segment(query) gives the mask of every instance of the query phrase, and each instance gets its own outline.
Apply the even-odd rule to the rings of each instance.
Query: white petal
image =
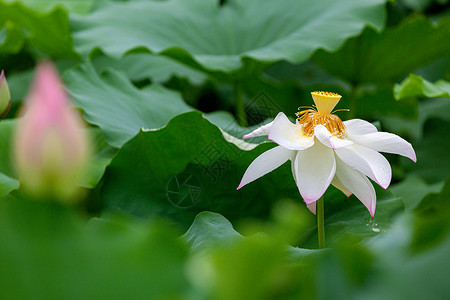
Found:
[[[269,134],[269,131],[273,123],[273,121],[269,123],[260,127],[259,127],[253,131],[243,136],[243,139],[255,137],[261,136],[265,136]]]
[[[347,189],[340,181],[337,176],[335,176],[332,181],[331,184],[335,187],[341,191],[348,197],[350,197],[352,193],[352,192]]]
[[[309,204],[307,204],[307,208],[314,214],[316,215],[316,202],[316,201]]]
[[[369,122],[359,119],[350,119],[352,120],[345,121],[343,122],[347,130],[347,134],[358,135],[367,134],[375,132],[377,132],[377,130],[375,126]]]
[[[365,176],[356,170],[353,169],[338,158],[336,158],[336,162],[337,166],[336,175],[340,182],[360,200],[366,207],[373,218],[375,213],[376,205],[376,194],[372,184]]]
[[[391,168],[389,163],[384,156],[377,152],[371,149],[354,144],[345,148],[334,150],[340,159],[351,167],[359,171],[367,176],[376,182],[382,187],[386,189],[389,185],[391,180]]]
[[[297,185],[297,180],[295,168],[295,162],[297,154],[298,151],[292,151],[291,162],[291,169],[294,179]]]
[[[335,174],[336,168],[334,153],[332,149],[326,147],[320,143],[315,143],[312,147],[298,152],[294,165],[296,174],[297,184],[301,195],[306,203],[308,204],[317,200],[323,195],[330,184]]]
[[[411,144],[405,140],[398,136],[394,134],[385,132],[377,132],[361,135],[348,135],[348,138],[352,140],[356,143],[363,146],[377,151],[401,155],[407,157],[416,162],[416,157],[415,152]]]
[[[287,149],[296,150],[302,150],[311,147],[314,143],[314,137],[309,137],[303,134],[301,127],[302,126],[291,123],[284,113],[279,113],[273,122],[273,125],[271,126],[268,138],[273,141]]]
[[[277,146],[263,153],[256,158],[250,165],[247,169],[237,189],[239,189],[245,185],[257,179],[279,167],[292,157],[292,151],[284,148],[280,146]]]
[[[347,139],[337,137],[332,135],[327,129],[324,125],[316,125],[314,129],[314,133],[318,140],[323,144],[328,147],[333,149],[337,149],[345,147],[349,145],[353,144],[353,142]]]

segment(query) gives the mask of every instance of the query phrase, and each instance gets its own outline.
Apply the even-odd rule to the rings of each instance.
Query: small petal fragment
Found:
[[[239,189],[245,185],[257,179],[279,167],[292,157],[292,151],[284,148],[280,146],[277,146],[263,153],[256,158],[250,165],[247,169],[237,189]]]
[[[309,137],[303,134],[301,127],[302,126],[291,123],[284,113],[279,113],[273,122],[273,125],[271,126],[268,138],[283,147],[292,150],[302,150],[306,149],[310,147],[314,144],[314,137]]]
[[[349,135],[348,138],[352,140],[356,143],[360,145],[371,149],[376,151],[389,153],[401,155],[411,159],[416,163],[416,155],[414,150],[411,144],[405,140],[398,136],[394,134],[385,132],[375,132],[370,134],[358,135]]]
[[[352,120],[345,121],[343,122],[346,128],[349,135],[361,135],[366,134],[373,133],[378,131],[374,125],[364,120],[358,119],[350,119]]]
[[[297,154],[297,151],[292,151],[291,160],[291,169],[296,185],[297,183],[297,178],[295,168],[295,162]]]
[[[392,174],[390,165],[384,156],[374,150],[354,144],[345,148],[334,150],[340,159],[351,167],[359,171],[367,176],[376,182],[385,189],[389,186],[391,179]]]
[[[348,197],[350,197],[352,193],[352,192],[347,189],[340,181],[337,176],[335,176],[332,181],[331,184],[335,187],[341,191]]]
[[[307,208],[315,215],[316,215],[316,202],[316,201],[309,204],[307,204]]]
[[[243,136],[243,139],[252,138],[252,137],[267,136],[271,127],[272,126],[274,121],[273,121],[269,123],[260,127],[259,127],[253,131]]]
[[[344,162],[338,158],[336,158],[337,170],[336,175],[340,182],[360,200],[366,207],[368,209],[371,216],[374,217],[376,206],[376,194],[372,184],[364,175],[350,167]]]
[[[337,137],[332,135],[325,126],[321,125],[317,125],[314,129],[314,133],[317,138],[321,143],[330,148],[335,149],[339,149],[350,145],[354,143],[353,142],[347,139]]]
[[[299,150],[294,164],[298,186],[300,193],[307,204],[311,203],[319,199],[325,192],[334,177],[336,169],[335,157],[333,151],[320,143],[315,143],[312,147],[302,151]]]

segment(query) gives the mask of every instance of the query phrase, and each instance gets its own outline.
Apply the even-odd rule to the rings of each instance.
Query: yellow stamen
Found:
[[[339,137],[344,137],[346,134],[346,130],[345,126],[341,120],[337,115],[332,114],[333,109],[342,97],[336,93],[322,92],[312,92],[313,99],[317,107],[317,110],[313,107],[299,111],[296,115],[298,117],[297,121],[302,126],[302,130],[305,135],[310,136],[314,135],[314,127],[318,125],[324,125],[332,135]],[[299,109],[304,108],[308,107],[299,107]]]

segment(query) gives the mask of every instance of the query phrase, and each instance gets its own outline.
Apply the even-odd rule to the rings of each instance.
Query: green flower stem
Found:
[[[233,87],[233,94],[234,100],[235,110],[238,120],[239,125],[246,127],[248,124],[247,118],[245,110],[245,105],[244,101],[242,88],[240,84],[236,80]]]
[[[324,204],[323,197],[321,197],[317,202],[316,213],[317,217],[318,233],[318,245],[319,249],[323,249],[325,246],[325,240],[324,221]]]

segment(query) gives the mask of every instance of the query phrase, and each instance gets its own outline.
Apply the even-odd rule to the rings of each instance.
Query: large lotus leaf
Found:
[[[444,180],[450,177],[450,170],[448,167],[450,164],[450,157],[448,154],[450,150],[450,141],[448,138],[448,133],[450,129],[450,122],[436,119],[432,119],[425,123],[423,139],[414,145],[417,157],[417,163],[415,164],[406,163],[406,160],[401,160],[408,175],[414,174],[420,176],[430,183],[439,182]]]
[[[433,4],[439,4],[443,5],[449,2],[447,1],[449,0],[401,0],[400,2],[407,7],[413,10],[418,11],[423,11],[430,7]]]
[[[322,90],[339,93],[342,97],[335,109],[351,109],[347,112],[338,112],[338,116],[344,120],[355,118],[360,118],[372,120],[377,120],[379,116],[399,116],[410,119],[417,117],[418,105],[416,99],[406,99],[402,101],[396,101],[392,92],[392,83],[382,83],[375,85],[362,85],[352,89],[346,82],[326,73],[316,65],[310,62],[304,64],[296,65],[281,62],[268,69],[264,76],[254,76],[247,79],[244,88],[249,100],[245,102],[249,120],[256,119],[262,121],[258,114],[258,110],[250,109],[254,105],[259,106],[259,111],[264,113],[268,117],[275,117],[279,111],[283,111],[289,116],[293,116],[300,106],[311,106],[313,102],[311,95],[312,91]]]
[[[432,98],[438,98],[445,97],[450,98],[450,82],[443,80],[436,81],[435,83],[430,82],[417,75],[410,74],[410,76],[400,83],[394,86],[394,94],[396,99],[399,100],[405,98],[418,96]]]
[[[238,69],[242,66],[242,59],[247,57],[264,62],[272,62],[283,59],[295,63],[304,62],[316,49],[323,48],[331,51],[336,49],[348,38],[357,34],[368,25],[380,30],[385,20],[385,1],[379,0],[351,1],[314,0],[300,1],[293,0],[265,1],[254,0],[244,1],[230,0],[221,5],[216,0],[171,0],[169,1],[142,1],[111,4],[94,12],[85,18],[74,18],[72,23],[76,48],[82,55],[88,55],[94,49],[100,49],[108,55],[118,58],[129,51],[138,48],[143,48],[155,53],[161,53],[196,67],[229,72]]]
[[[65,9],[69,12],[79,13],[80,14],[84,14],[88,13],[93,5],[94,0],[41,0],[37,1],[29,0],[2,0],[3,2],[8,3],[19,2],[28,7],[41,12],[46,12],[50,11],[56,7],[59,6]]]
[[[26,7],[19,2],[7,3],[0,1],[0,28],[4,28],[7,23],[7,34],[6,39],[15,39],[15,44],[26,42],[40,51],[54,58],[60,58],[75,59],[79,56],[73,50],[72,36],[69,25],[68,12],[60,8],[56,8],[46,13],[39,12]],[[23,32],[15,37],[10,37],[11,34],[15,35],[18,30]],[[22,35],[22,39],[19,42],[18,38]],[[15,47],[13,52],[16,52]]]
[[[111,70],[107,71],[100,75],[96,73],[92,66],[82,65],[66,72],[63,77],[70,95],[75,102],[84,112],[84,117],[89,123],[99,126],[105,134],[106,140],[113,146],[118,148],[138,133],[141,128],[152,129],[162,127],[173,117],[178,114],[191,110],[178,93],[169,90],[159,85],[153,85],[142,90],[138,89],[132,85],[127,77],[122,73]]]
[[[5,120],[0,123],[0,151],[2,159],[0,161],[0,197],[5,195],[19,187],[19,181],[14,174],[12,166],[11,147],[12,133],[15,126],[16,122],[12,120]]]
[[[417,119],[410,120],[389,116],[380,117],[384,128],[387,128],[387,131],[401,135],[408,136],[417,141],[422,138],[424,131],[424,125],[426,121],[432,118],[437,118],[443,120],[450,121],[450,116],[448,112],[450,111],[450,100],[445,98],[440,99],[426,100],[419,103],[418,114]]]
[[[162,215],[168,216],[184,227],[189,226],[197,214],[205,210],[221,213],[228,219],[233,220],[247,216],[262,217],[267,216],[273,203],[280,199],[288,197],[301,200],[288,164],[267,175],[261,180],[256,181],[238,191],[236,189],[246,169],[257,155],[275,145],[267,143],[258,146],[246,143],[225,133],[209,121],[203,118],[200,112],[189,112],[173,118],[165,127],[158,130],[142,131],[120,149],[107,170],[102,191],[102,197],[105,209],[121,210],[138,216],[147,217]]]
[[[6,23],[4,27],[0,31],[0,53],[9,53],[14,54],[19,52],[22,48],[24,43],[25,35],[23,31],[16,24],[12,23]]]
[[[133,81],[138,81],[148,79],[155,83],[163,83],[169,80],[173,76],[175,76],[188,79],[192,84],[202,84],[206,79],[206,75],[198,71],[167,57],[154,55],[146,53],[133,53],[127,55],[120,59],[115,59],[104,56],[100,56],[94,59],[92,63],[98,71],[102,71],[106,69],[111,68],[122,71]]]
[[[183,236],[183,238],[189,245],[192,251],[207,251],[212,249],[215,247],[220,247],[231,244],[243,238],[243,236],[236,231],[234,229],[230,222],[220,214],[209,212],[202,212],[195,217],[194,221],[187,231]]]
[[[414,253],[411,248],[411,241],[414,237],[414,224],[416,220],[411,215],[407,214],[397,220],[391,230],[390,234],[369,240],[365,245],[376,257],[375,267],[376,271],[380,276],[371,277],[361,289],[363,294],[362,298],[369,299],[421,299],[431,297],[437,299],[445,299],[450,291],[446,277],[450,264],[448,257],[450,250],[450,236],[448,233],[430,248],[418,253]],[[427,235],[432,236],[436,234],[436,228],[423,223],[421,228]],[[446,211],[439,211],[447,216],[446,223],[442,223],[448,227],[448,207]],[[427,215],[422,218],[427,218],[432,222],[434,216]]]
[[[105,139],[102,131],[97,128],[92,128],[88,130],[91,142],[92,152],[92,156],[89,163],[88,171],[81,185],[82,186],[88,188],[94,188],[98,183],[102,177],[104,173],[106,168],[109,164],[116,153],[117,149],[112,147],[107,143]]]
[[[432,247],[421,253],[412,253],[410,243],[413,234],[414,218],[411,214],[403,215],[396,219],[389,233],[367,239],[361,243],[355,245],[351,243],[351,239],[347,239],[334,247],[323,257],[315,268],[315,276],[318,292],[326,299],[421,299],[426,298],[445,299],[449,291],[446,275],[450,266],[448,256],[450,249],[450,234]],[[435,230],[429,227],[423,227],[431,236]]]
[[[374,218],[371,217],[367,210],[354,195],[348,198],[339,191],[331,188],[324,194],[325,221],[326,243],[329,246],[333,246],[337,243],[341,242],[343,238],[350,236],[355,240],[370,237],[381,236],[390,232],[391,226],[395,219],[404,209],[404,205],[401,198],[395,196],[388,190],[383,190],[373,182],[377,195],[377,204]],[[300,246],[308,248],[313,248],[317,246],[317,227],[313,227],[303,235]]]
[[[312,268],[312,261],[308,259],[311,254],[320,254],[322,251],[301,249],[289,247],[292,251],[301,250],[305,251],[298,251],[295,263],[288,261],[287,245],[276,238],[262,234],[258,234],[245,238],[233,229],[232,224],[225,218],[219,214],[208,212],[203,212],[197,216],[194,222],[183,238],[187,240],[194,251],[193,258],[188,265],[187,272],[189,278],[200,291],[207,295],[204,299],[262,299],[264,295],[271,294],[277,299],[301,299],[304,295],[309,300],[316,286],[301,279],[311,274]]]
[[[397,27],[389,28],[380,33],[368,27],[360,37],[349,39],[340,50],[332,54],[322,50],[317,52],[313,57],[313,61],[329,72],[353,83],[387,81],[400,79],[417,69],[443,57],[447,57],[450,50],[450,43],[442,42],[448,40],[450,36],[450,18],[444,18],[436,25],[424,17],[413,17],[406,20]]]
[[[287,249],[289,256],[293,259],[300,259],[308,256],[316,252],[309,249],[298,248],[289,246],[282,237],[287,231],[296,232],[296,240],[298,237],[298,233],[302,231],[310,224],[304,219],[316,219],[308,212],[311,218],[305,217],[302,211],[293,208],[298,207],[298,203],[291,201],[282,201],[273,208],[271,220],[264,223],[260,223],[253,221],[241,222],[240,226],[247,237],[261,234],[265,234],[275,239]],[[209,252],[215,248],[228,247],[244,239],[244,236],[234,229],[232,224],[226,218],[219,214],[206,211],[197,215],[192,224],[182,238],[189,244],[192,251],[198,253],[204,253]],[[287,228],[288,224],[292,226]]]
[[[2,263],[0,270],[0,288],[4,299],[140,299],[186,299],[181,297],[190,288],[184,274],[184,265],[187,254],[186,248],[171,230],[155,222],[145,224],[121,220],[114,222],[86,222],[86,217],[71,209],[47,203],[27,201],[20,199],[4,199],[0,200],[0,259]]]
[[[429,81],[436,82],[434,81],[443,80],[450,81],[450,54],[442,58],[435,61],[429,64],[414,71],[413,73],[427,79]]]
[[[34,75],[34,71],[30,70],[31,71],[25,71],[12,74],[13,75],[6,74],[9,88],[10,90],[12,106],[17,105],[17,107],[26,96],[29,88],[32,82]]]
[[[417,239],[417,218],[410,214],[403,215],[393,218],[394,224],[387,230],[380,230],[385,233],[379,234],[360,243],[356,243],[353,235],[341,236],[340,242],[324,250],[309,250],[300,254],[294,264],[286,259],[285,245],[274,237],[260,233],[246,238],[234,230],[232,224],[221,215],[209,212],[203,212],[197,216],[194,222],[184,237],[189,243],[195,254],[200,250],[201,255],[195,255],[188,265],[188,276],[197,288],[208,294],[233,295],[224,299],[237,299],[236,290],[247,299],[251,299],[269,287],[273,290],[274,281],[269,281],[264,284],[254,282],[255,278],[265,282],[267,274],[276,273],[275,277],[282,280],[283,284],[277,290],[277,297],[283,294],[289,286],[290,295],[295,295],[297,300],[304,293],[318,293],[329,298],[336,298],[336,293],[346,296],[337,298],[343,299],[350,295],[358,295],[366,299],[400,299],[406,295],[411,299],[415,293],[422,295],[436,295],[438,299],[445,298],[447,287],[445,276],[449,265],[447,261],[450,240],[448,234],[436,240],[433,248],[426,248],[420,253],[411,253],[411,240]],[[423,235],[433,236],[438,232],[433,226],[420,227]],[[313,276],[314,281],[309,280],[304,287],[301,282],[294,282],[298,276]],[[341,226],[353,227],[353,223],[340,220]],[[398,201],[385,199],[380,204],[391,206],[385,202]],[[290,269],[289,275],[284,273],[286,264]],[[448,216],[448,210],[437,212]],[[308,294],[307,299],[316,298]],[[375,227],[368,226],[370,231]],[[271,261],[267,265],[264,260]],[[249,293],[248,286],[252,287]],[[431,225],[432,220],[426,225]],[[222,299],[218,296],[214,299]]]
[[[448,221],[450,217],[450,176],[441,186],[441,190],[429,194],[418,204],[414,210],[417,217],[414,223],[414,233],[412,243],[412,247],[415,252],[422,252],[429,249],[433,249],[438,244],[442,242],[445,238],[449,236],[450,228],[450,224]]]
[[[408,176],[406,179],[392,187],[390,189],[394,194],[401,197],[405,205],[405,210],[407,211],[412,210],[417,207],[425,196],[432,192],[436,193],[442,190],[443,186],[443,182],[439,182],[434,184],[427,184],[424,180],[419,177],[415,176]]]

